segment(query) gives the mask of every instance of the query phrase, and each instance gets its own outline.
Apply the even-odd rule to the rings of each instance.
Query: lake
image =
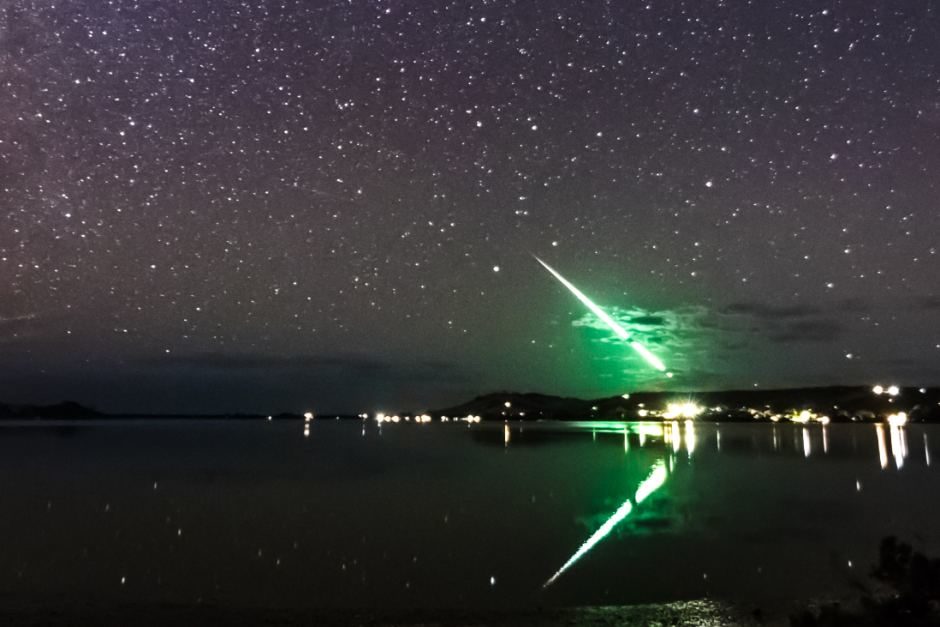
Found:
[[[257,608],[518,608],[649,603],[706,598],[770,607],[793,599],[830,598],[850,593],[852,581],[868,577],[882,536],[896,535],[933,555],[940,553],[940,510],[933,504],[940,482],[931,447],[940,441],[940,428],[929,426],[653,423],[388,423],[314,420],[305,435],[302,421],[112,420],[76,423],[19,423],[0,426],[0,537],[0,606],[149,603]]]

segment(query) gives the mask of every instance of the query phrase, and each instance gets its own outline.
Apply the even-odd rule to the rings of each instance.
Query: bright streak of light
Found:
[[[666,367],[662,360],[650,351],[643,345],[636,341],[630,342],[630,346],[639,354],[654,368],[660,371],[665,371]],[[671,377],[671,373],[667,376]]]
[[[929,467],[931,463],[929,450],[928,445],[928,439],[927,434],[923,434],[924,450],[926,465]]]
[[[828,455],[829,450],[828,431],[827,427],[824,425],[822,428],[822,432],[823,452]]]
[[[634,509],[634,503],[638,505],[664,484],[668,476],[664,462],[660,459],[654,467],[650,475],[640,484],[633,499],[633,504],[629,498],[586,540],[564,565],[543,584],[543,588],[549,587],[565,572],[591,550],[597,544],[611,533],[618,523],[625,519]]]
[[[887,446],[885,437],[884,426],[880,423],[875,425],[878,443],[879,459],[881,468],[884,469],[888,467],[888,461]]]
[[[628,498],[614,513],[575,553],[562,567],[543,584],[543,588],[546,588],[552,584],[567,570],[613,530],[615,526],[632,512],[633,508],[631,501]]]
[[[589,299],[586,295],[551,267],[539,258],[534,258],[560,282],[593,313],[602,321],[622,340],[630,339],[630,333],[615,320]],[[630,345],[650,366],[662,372],[666,371],[666,365],[642,344],[636,341],[631,341]]]
[[[504,423],[504,428],[503,432],[504,438],[504,447],[508,447],[510,442],[511,436],[511,432],[510,427],[508,423]]]
[[[678,453],[681,447],[681,433],[678,421],[672,421],[670,424],[670,435],[671,441],[673,448],[674,453]]]
[[[772,428],[773,443],[773,447],[774,451],[779,450],[779,446],[778,435],[776,424],[774,424]]]
[[[696,437],[694,427],[694,422],[691,420],[685,420],[685,445],[687,454],[690,458],[693,453],[696,445]]]
[[[902,440],[903,430],[901,427],[892,425],[890,428],[890,439],[892,452],[897,470],[903,469],[905,454],[905,447]]]
[[[810,436],[809,431],[806,427],[802,427],[802,438],[804,457],[810,457],[811,453],[811,440]]]
[[[648,436],[653,438],[664,437],[664,428],[662,424],[641,424],[636,426],[636,432],[642,435]]]
[[[635,504],[639,505],[664,484],[668,476],[666,469],[662,462],[658,462],[654,467],[650,474],[638,487],[634,499]]]
[[[624,427],[623,432],[624,444],[623,442],[624,451],[625,453],[629,452],[630,448],[629,444],[628,433],[629,433],[627,427]]]

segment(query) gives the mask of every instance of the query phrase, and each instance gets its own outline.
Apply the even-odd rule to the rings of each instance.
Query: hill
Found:
[[[441,416],[458,417],[470,415],[479,416],[483,420],[633,420],[643,418],[662,418],[670,403],[690,403],[703,409],[698,419],[722,421],[785,418],[804,411],[836,421],[869,420],[881,419],[893,413],[904,412],[914,421],[940,421],[940,388],[901,388],[893,395],[883,391],[877,394],[868,386],[834,386],[829,387],[688,392],[640,392],[590,400],[531,393],[501,392],[483,395],[459,405],[427,412],[436,419]]]

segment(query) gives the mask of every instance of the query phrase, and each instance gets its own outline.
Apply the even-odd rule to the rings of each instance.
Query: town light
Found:
[[[807,410],[802,410],[791,418],[792,422],[802,424],[806,424],[811,420],[813,416],[811,412]]]
[[[680,403],[669,403],[665,412],[662,418],[671,419],[681,418],[688,419],[693,419],[700,415],[704,410],[704,408],[692,402],[684,402]]]
[[[908,415],[904,412],[900,412],[888,415],[887,420],[888,424],[893,427],[897,427],[904,426],[908,421]]]

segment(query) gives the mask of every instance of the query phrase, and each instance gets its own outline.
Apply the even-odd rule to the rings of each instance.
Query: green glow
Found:
[[[642,356],[651,366],[660,371],[665,371],[666,367],[664,363],[644,346],[638,342],[632,341],[630,344],[632,348]]]
[[[548,587],[553,583],[569,568],[588,552],[601,540],[608,535],[618,523],[631,513],[633,506],[628,498],[614,513],[577,551],[555,574],[547,580],[543,587]]]
[[[650,475],[639,486],[634,497],[634,502],[638,505],[641,503],[664,484],[668,475],[664,464],[660,460],[654,468]]]
[[[551,267],[539,258],[534,258],[557,279],[593,313],[602,321],[622,340],[630,339],[630,333],[607,313],[589,299],[586,295]],[[665,371],[666,367],[661,360],[640,343],[634,340],[630,342],[630,346],[651,366],[660,371]]]
[[[664,436],[664,429],[662,423],[614,421],[576,421],[557,426],[560,429],[578,431],[585,431],[589,430],[598,433],[613,433],[622,434],[625,430],[632,434],[641,434],[648,437],[659,438]]]
[[[664,484],[668,475],[663,461],[658,459],[651,473],[638,487],[632,502],[628,499],[588,538],[562,567],[543,584],[543,588],[550,586],[566,571],[592,549],[597,544],[611,533],[618,523],[625,519],[634,509],[634,504],[638,505]]]

